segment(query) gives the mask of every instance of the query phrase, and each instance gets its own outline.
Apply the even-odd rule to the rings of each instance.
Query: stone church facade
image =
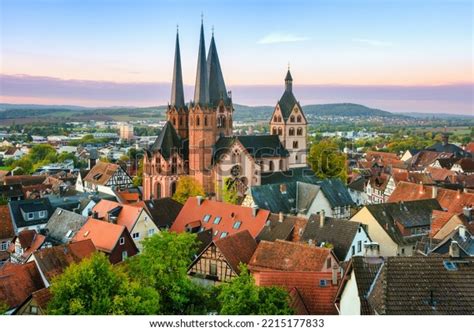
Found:
[[[307,122],[301,106],[293,95],[291,74],[289,69],[285,79],[285,91],[276,106],[270,121],[270,135],[233,136],[233,107],[231,93],[226,89],[213,34],[208,53],[206,58],[203,24],[201,25],[196,81],[193,101],[185,104],[182,74],[179,38],[177,33],[176,40],[171,98],[167,111],[167,121],[156,141],[146,151],[143,164],[143,189],[144,199],[154,199],[173,196],[179,176],[189,175],[193,177],[201,184],[208,195],[220,200],[223,186],[228,177],[235,186],[242,196],[250,186],[260,185],[262,175],[287,171],[291,168],[306,167],[307,143]]]

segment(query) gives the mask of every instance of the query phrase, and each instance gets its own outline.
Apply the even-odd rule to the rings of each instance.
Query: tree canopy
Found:
[[[158,292],[151,288],[130,279],[125,273],[111,265],[106,256],[101,253],[95,253],[89,258],[82,261],[78,264],[73,264],[66,269],[64,273],[53,280],[50,289],[52,294],[52,298],[48,306],[48,314],[71,315],[77,315],[138,314],[156,314],[160,308],[160,302]]]
[[[312,169],[318,177],[323,179],[328,178],[340,178],[346,184],[347,178],[346,156],[339,149],[337,145],[333,140],[325,139],[315,142],[313,142],[310,149],[308,157],[308,161]]]
[[[177,183],[177,187],[175,192],[173,196],[173,199],[183,204],[186,202],[189,197],[204,196],[205,193],[203,188],[197,180],[192,177],[188,176],[183,176],[178,179]]]

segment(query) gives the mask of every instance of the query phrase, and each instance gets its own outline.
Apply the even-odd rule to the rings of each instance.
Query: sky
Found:
[[[177,24],[179,30],[186,98],[191,100],[195,78],[201,13],[203,17],[207,46],[213,29],[227,87],[232,90],[234,103],[253,105],[274,105],[283,91],[283,80],[289,63],[294,81],[294,93],[302,104],[345,102],[355,102],[392,111],[473,113],[474,78],[473,51],[473,3],[469,0],[365,0],[209,1],[109,0],[0,0],[0,103],[70,104],[90,106],[150,106],[168,103],[173,66],[174,46]]]

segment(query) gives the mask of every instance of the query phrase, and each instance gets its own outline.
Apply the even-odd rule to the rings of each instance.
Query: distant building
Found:
[[[130,141],[134,139],[134,129],[133,125],[129,124],[124,124],[120,125],[120,139]]]

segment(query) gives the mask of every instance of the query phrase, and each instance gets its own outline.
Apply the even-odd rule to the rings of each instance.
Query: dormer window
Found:
[[[34,218],[34,213],[32,212],[28,213],[27,214],[27,219],[29,220],[33,220]]]
[[[47,216],[47,212],[43,210],[44,211],[39,211],[39,217],[42,218],[46,218]]]

